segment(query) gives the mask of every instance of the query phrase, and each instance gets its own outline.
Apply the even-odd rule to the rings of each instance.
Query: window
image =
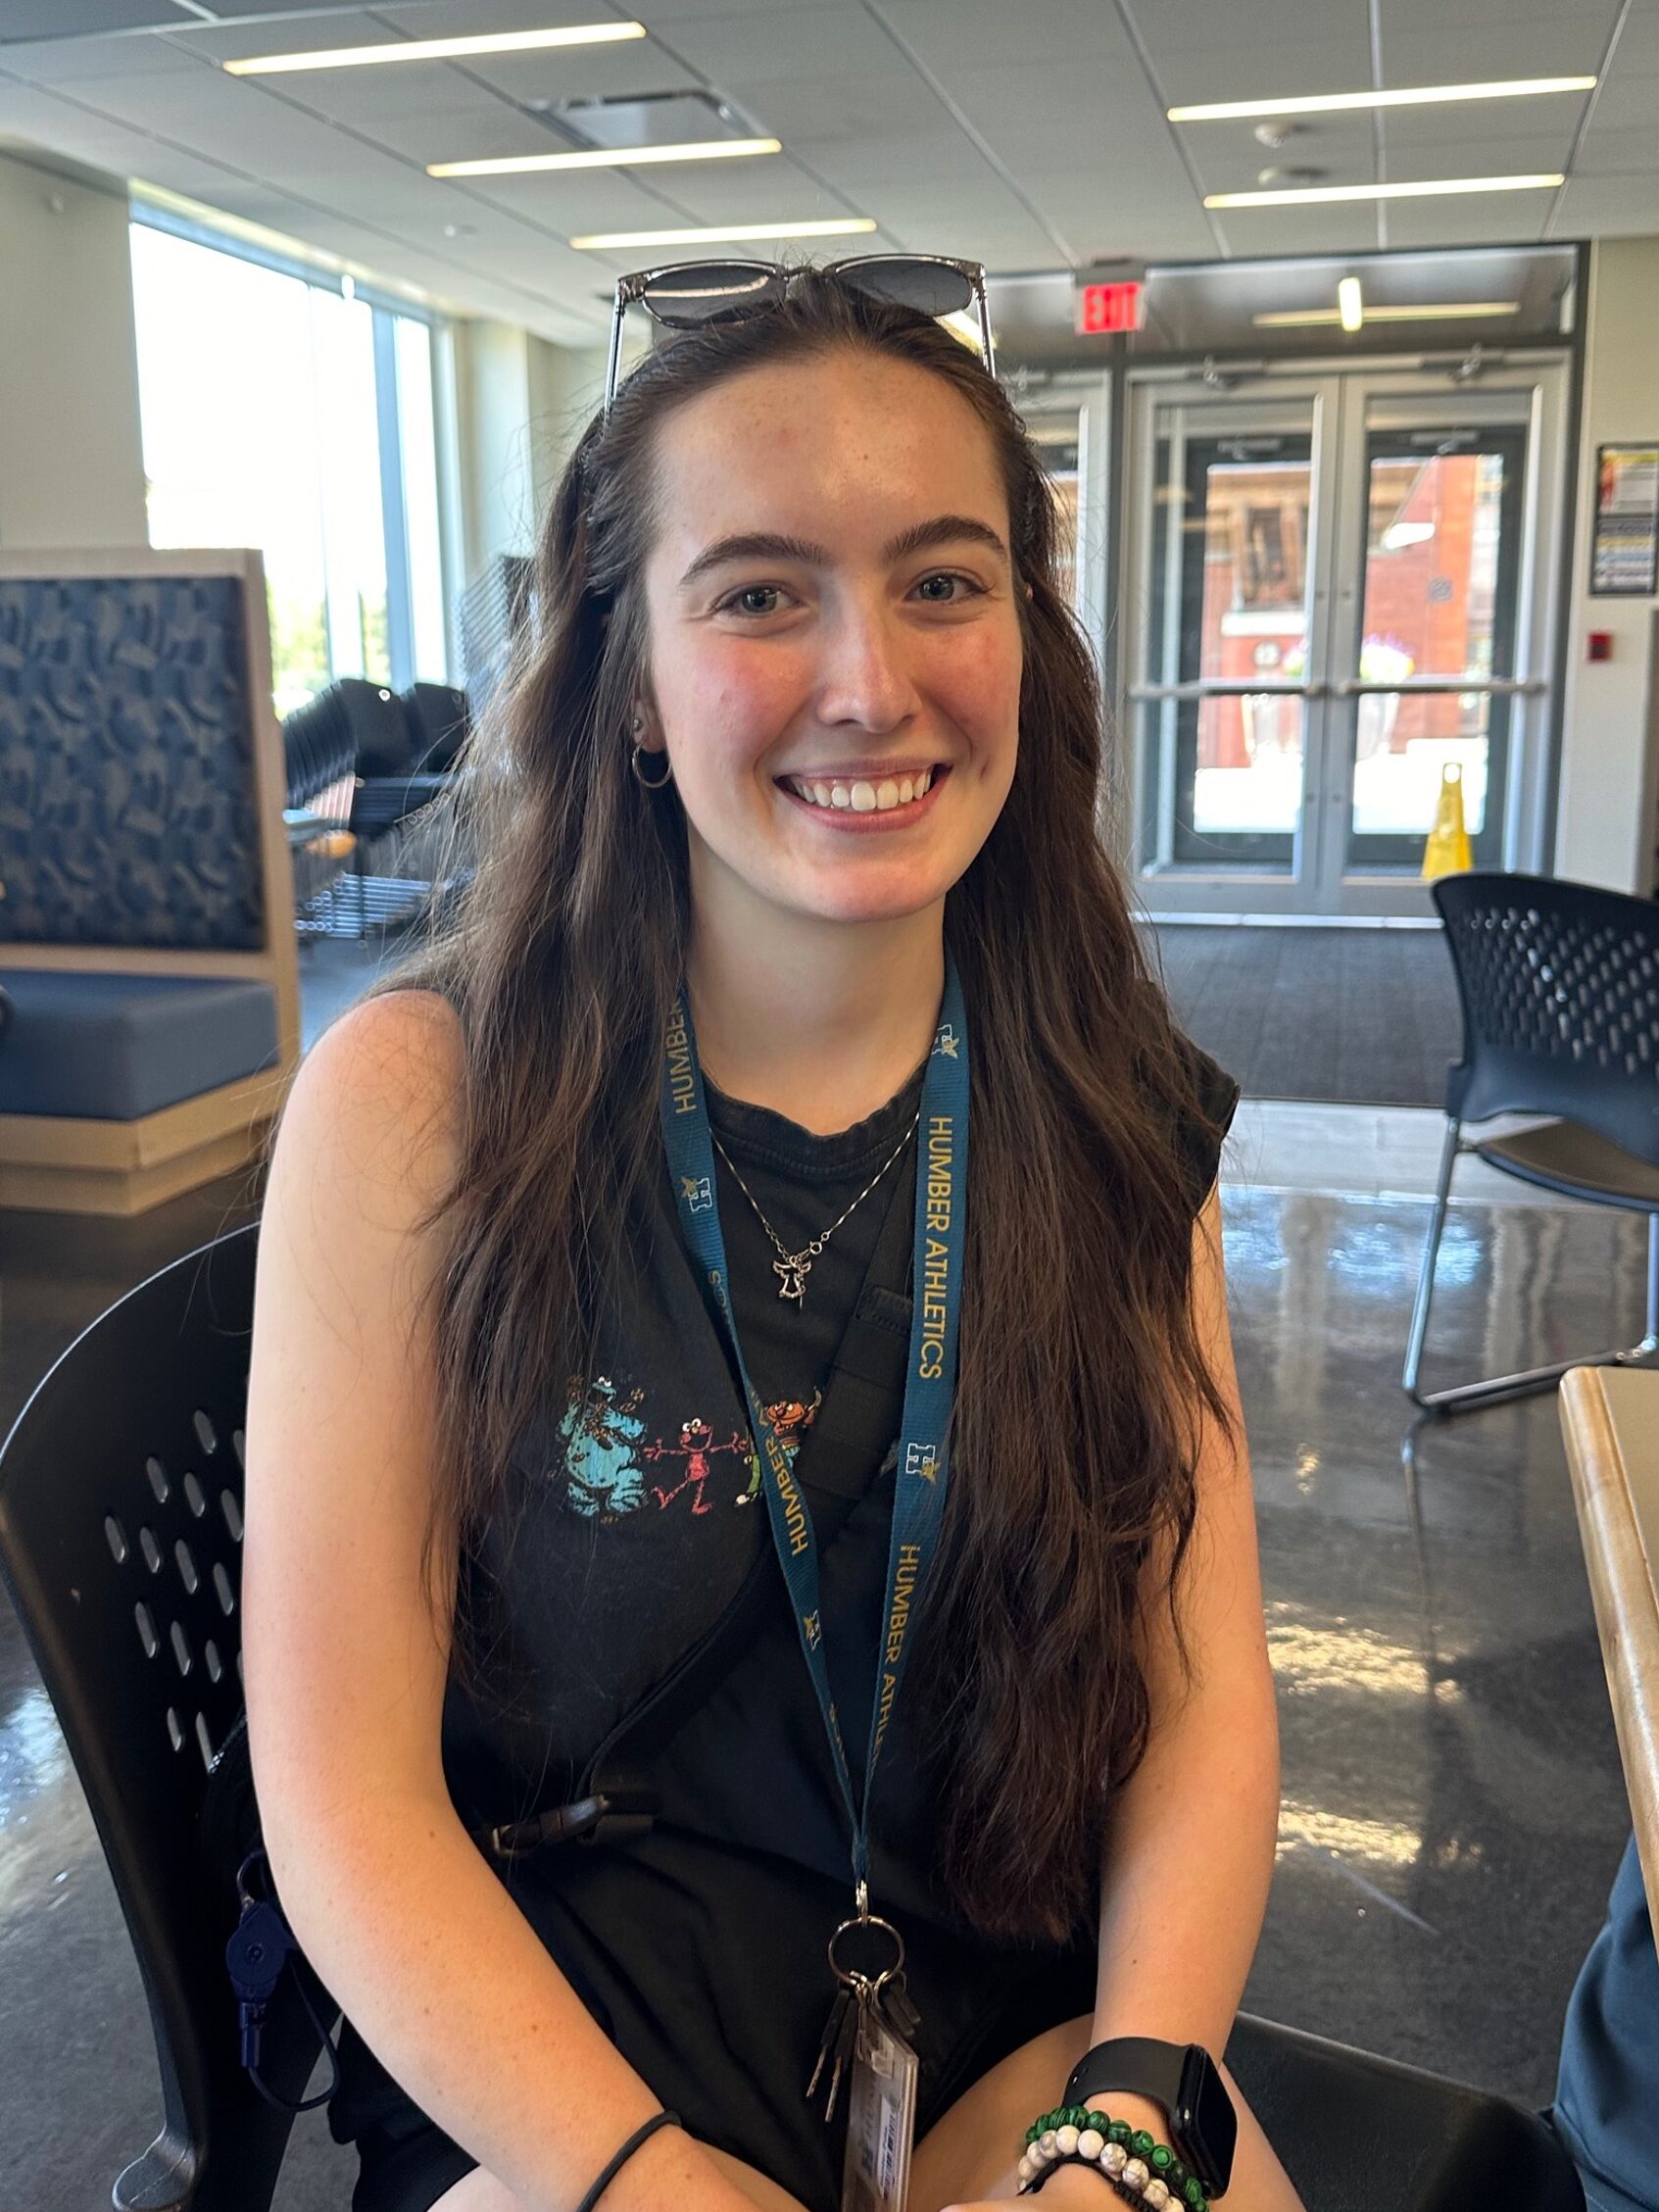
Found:
[[[448,672],[430,325],[423,320],[300,271],[257,261],[145,219],[133,221],[131,239],[144,459],[151,543],[164,546],[256,546],[264,553],[270,614],[274,695],[279,715],[302,704],[335,676],[361,674],[401,689],[416,678],[444,681]]]

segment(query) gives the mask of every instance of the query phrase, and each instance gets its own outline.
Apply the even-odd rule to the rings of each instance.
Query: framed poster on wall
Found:
[[[1659,442],[1642,445],[1603,444],[1597,448],[1596,504],[1591,549],[1590,596],[1648,596],[1659,592]]]

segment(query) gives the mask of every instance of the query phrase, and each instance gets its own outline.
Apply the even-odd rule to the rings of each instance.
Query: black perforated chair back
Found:
[[[114,2187],[120,2212],[268,2212],[290,2123],[257,2094],[243,2073],[222,1949],[235,1917],[232,1890],[207,1873],[198,1837],[209,1762],[242,1710],[240,1602],[244,1426],[258,1225],[234,1233],[166,1268],[110,1308],[63,1355],[34,1391],[0,1453],[0,1564],[87,1795],[137,1956],[154,2027],[165,2105],[163,2133]],[[292,2095],[320,2047],[314,2032],[285,2029],[268,2071]]]
[[[1447,1113],[1477,1121],[1504,1111],[1570,1117],[1654,1164],[1659,1164],[1659,905],[1577,883],[1517,873],[1474,872],[1441,878],[1432,888],[1455,969],[1464,1025],[1463,1058],[1448,1071]]]

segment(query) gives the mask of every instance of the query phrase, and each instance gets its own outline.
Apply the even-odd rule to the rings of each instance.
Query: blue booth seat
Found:
[[[0,1113],[129,1121],[279,1064],[276,994],[269,984],[250,979],[7,969],[0,976],[12,1012],[0,1045]]]

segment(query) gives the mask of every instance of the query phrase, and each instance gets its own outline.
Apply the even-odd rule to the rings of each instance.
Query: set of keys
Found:
[[[906,1989],[904,1942],[891,1923],[869,1911],[866,1886],[858,1883],[856,1915],[841,1923],[830,1938],[827,1956],[838,1986],[805,2093],[810,2101],[829,2071],[824,2112],[826,2122],[833,2119],[842,2084],[871,2041],[871,2031],[879,2026],[912,2050],[920,2018]]]

